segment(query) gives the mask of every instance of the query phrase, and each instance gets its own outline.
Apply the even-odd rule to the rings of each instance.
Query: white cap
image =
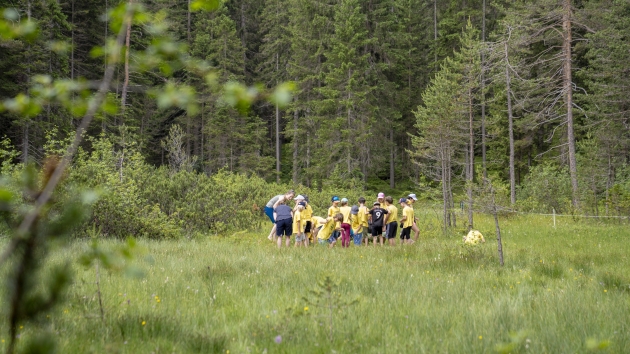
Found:
[[[305,196],[299,195],[294,198],[296,201],[298,200],[302,200],[306,199],[303,197]]]
[[[418,200],[415,194],[411,193],[413,194],[410,194],[407,196],[415,201],[416,201]]]

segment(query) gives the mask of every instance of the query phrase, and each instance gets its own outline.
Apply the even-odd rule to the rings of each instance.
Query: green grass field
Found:
[[[630,238],[628,224],[562,219],[554,230],[549,218],[529,216],[501,219],[506,266],[499,267],[493,225],[489,217],[477,217],[477,225],[486,237],[486,243],[471,251],[461,245],[461,235],[444,236],[437,228],[426,222],[420,242],[412,246],[335,248],[329,249],[322,247],[279,249],[266,239],[266,230],[255,233],[173,242],[140,241],[145,253],[134,262],[144,270],[145,276],[139,279],[116,273],[101,273],[101,286],[106,320],[101,321],[95,282],[95,267],[85,268],[75,263],[76,273],[67,301],[42,319],[37,329],[30,323],[20,330],[21,343],[43,328],[56,334],[60,353],[455,353],[490,353],[499,350],[516,353],[584,353],[600,345],[609,353],[630,353]],[[71,259],[88,248],[88,241],[76,241],[53,255],[53,262]],[[318,297],[310,293],[327,274],[339,283],[329,295],[339,300],[326,301],[327,292]],[[8,340],[7,325],[1,326],[2,348]]]

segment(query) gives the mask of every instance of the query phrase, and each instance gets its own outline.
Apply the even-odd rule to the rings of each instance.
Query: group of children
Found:
[[[379,193],[371,208],[366,207],[366,200],[362,197],[358,199],[358,205],[349,206],[347,198],[332,197],[327,217],[315,216],[306,196],[298,195],[295,199],[296,203],[293,209],[287,204],[296,193],[291,190],[285,194],[276,196],[270,200],[265,209],[265,213],[270,219],[274,225],[269,236],[270,241],[276,239],[278,247],[282,247],[282,239],[285,238],[286,247],[290,246],[290,236],[295,235],[295,246],[307,246],[316,240],[319,244],[333,247],[340,238],[342,247],[349,247],[351,241],[357,246],[369,244],[371,238],[374,245],[378,244],[383,245],[385,240],[391,245],[395,245],[397,232],[400,224],[400,236],[401,244],[411,244],[418,240],[419,231],[414,214],[413,203],[418,200],[415,194],[411,194],[398,200],[398,204],[402,211],[402,218],[398,219],[398,210],[392,197]],[[411,238],[412,231],[416,234]]]

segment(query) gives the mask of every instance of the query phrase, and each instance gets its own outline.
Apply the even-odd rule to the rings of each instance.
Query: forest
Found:
[[[125,149],[130,149],[150,168],[170,166],[209,176],[228,171],[261,178],[267,181],[315,188],[415,190],[427,199],[442,200],[446,211],[465,199],[472,205],[473,185],[489,178],[504,189],[508,206],[529,210],[604,215],[626,215],[630,204],[628,72],[630,5],[627,1],[600,0],[474,1],[382,0],[242,0],[220,1],[178,0],[0,0],[7,25],[30,21],[39,27],[36,39],[3,37],[0,43],[0,131],[12,163],[31,161],[42,165],[51,148],[68,139],[78,127],[81,106],[47,101],[28,115],[20,104],[40,78],[83,84],[88,90],[71,93],[71,100],[94,91],[108,64],[107,46],[114,38],[111,9],[122,4],[141,6],[144,14],[164,27],[177,54],[209,64],[215,85],[245,84],[235,96],[287,86],[293,94],[285,104],[262,98],[244,106],[231,105],[190,68],[153,66],[149,51],[158,35],[141,20],[126,28],[124,42],[125,59],[116,63],[106,97],[112,109],[99,111],[86,129],[81,147],[88,154],[100,145],[89,142],[104,138],[112,143],[113,170],[121,169]],[[170,106],[154,94],[159,87],[171,92]],[[210,3],[214,11],[195,11]]]

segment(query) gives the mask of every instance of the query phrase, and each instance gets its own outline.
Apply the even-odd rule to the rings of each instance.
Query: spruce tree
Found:
[[[323,162],[328,154],[326,148],[329,142],[319,132],[330,128],[320,114],[323,97],[321,89],[324,85],[324,63],[326,59],[324,55],[328,50],[333,29],[332,22],[334,2],[327,0],[292,0],[288,3],[289,21],[288,29],[290,41],[290,54],[287,71],[289,79],[296,82],[297,90],[294,101],[290,106],[290,111],[292,123],[287,125],[291,130],[286,133],[292,138],[293,156],[292,172],[293,182],[302,182],[309,186],[313,183],[317,183],[321,187],[323,178],[329,173],[328,167]]]
[[[271,163],[269,158],[262,156],[260,148],[265,135],[264,124],[260,118],[252,114],[242,114],[219,100],[210,91],[205,91],[202,96],[202,112],[199,117],[202,121],[204,158],[202,162],[204,170],[210,173],[215,172],[222,168],[226,168],[232,171],[255,173],[265,176],[270,172]],[[215,68],[219,83],[224,83],[244,79],[243,56],[244,49],[237,35],[235,22],[228,17],[226,7],[221,7],[216,12],[199,15],[196,19],[195,27],[196,33],[191,51],[192,55],[207,61]]]
[[[324,81],[325,85],[319,90],[323,96],[320,107],[320,127],[317,137],[327,142],[325,148],[328,154],[319,161],[331,171],[339,164],[347,177],[354,176],[361,172],[361,163],[366,164],[368,169],[376,166],[370,166],[381,151],[370,147],[368,143],[373,142],[377,144],[385,139],[387,121],[375,119],[372,104],[369,99],[370,92],[374,89],[366,79],[370,69],[368,61],[369,54],[364,51],[369,42],[365,25],[366,17],[358,0],[343,0],[335,7],[334,22],[334,32],[330,39],[330,48],[324,53],[326,60],[324,64],[325,72]]]

